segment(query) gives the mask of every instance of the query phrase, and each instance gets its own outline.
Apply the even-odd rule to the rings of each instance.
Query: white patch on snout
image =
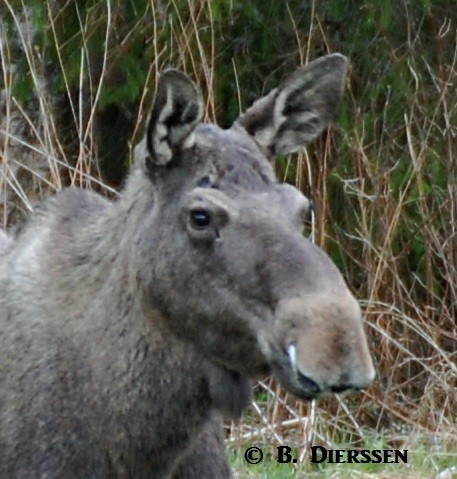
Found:
[[[297,352],[296,345],[292,344],[288,346],[287,351],[290,361],[291,366],[293,371],[296,376],[298,375],[297,355]]]

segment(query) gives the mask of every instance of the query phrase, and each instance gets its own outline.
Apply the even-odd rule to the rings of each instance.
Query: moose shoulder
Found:
[[[277,182],[269,161],[274,155],[293,152],[316,137],[331,120],[340,98],[346,70],[346,58],[334,53],[310,63],[246,111],[228,131],[202,122],[203,106],[200,92],[187,76],[171,69],[161,75],[147,133],[136,149],[136,163],[120,199],[112,203],[89,191],[67,189],[47,201],[31,218],[15,239],[0,235],[0,478],[223,478],[230,477],[221,430],[221,416],[239,417],[250,400],[250,379],[270,371],[286,389],[305,401],[327,392],[361,388],[372,382],[374,371],[363,332],[361,310],[332,261],[302,235],[302,227],[310,202],[295,188]]]

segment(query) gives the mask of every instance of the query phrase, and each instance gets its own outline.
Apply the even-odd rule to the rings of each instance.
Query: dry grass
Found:
[[[379,118],[378,133],[366,140],[364,114],[368,105],[361,104],[350,82],[348,95],[355,113],[348,124],[326,134],[319,144],[288,160],[287,166],[278,163],[279,172],[307,192],[311,191],[319,206],[310,233],[316,242],[336,255],[348,282],[360,299],[366,315],[368,334],[379,374],[374,385],[362,393],[309,404],[298,403],[268,378],[257,384],[255,401],[239,425],[227,425],[228,442],[235,453],[250,444],[293,445],[300,451],[300,462],[305,461],[309,445],[322,444],[333,447],[378,445],[416,451],[433,471],[440,472],[442,461],[457,460],[457,399],[456,332],[457,292],[457,155],[453,120],[456,107],[456,54],[450,57],[442,56],[439,65],[426,64],[428,76],[408,62],[409,75],[415,86],[413,96],[402,106],[403,120],[393,131],[382,128],[384,118]],[[7,35],[6,22],[0,21],[0,59],[3,88],[0,99],[0,226],[14,226],[46,194],[71,183],[112,196],[117,191],[101,180],[98,168],[97,116],[100,94],[109,78],[112,39],[117,11],[108,0],[104,3],[103,25],[105,41],[98,74],[86,74],[91,53],[83,40],[79,56],[80,87],[77,91],[67,82],[65,59],[58,57],[65,83],[64,97],[70,106],[72,123],[63,130],[39,51],[34,44],[36,32],[29,15],[8,0],[4,0],[3,11],[16,27],[16,36]],[[208,0],[189,0],[185,12],[172,0],[166,5],[175,12],[174,23],[167,26],[170,36],[161,43],[152,40],[165,22],[162,3],[151,0],[146,11],[139,13],[138,25],[148,16],[152,36],[146,46],[153,56],[130,142],[136,141],[147,113],[155,80],[162,67],[170,62],[197,78],[207,99],[207,119],[214,120],[218,111],[215,99],[218,58],[217,33]],[[305,42],[297,27],[296,59],[307,62],[312,41],[321,41],[323,49],[329,48],[327,33],[316,15]],[[19,58],[25,59],[34,90],[33,100],[22,104],[12,94]],[[61,52],[60,36],[54,26],[61,12],[53,10],[50,1],[45,12],[50,38]],[[443,38],[455,43],[454,24],[442,23],[439,33]],[[80,18],[82,32],[88,32],[92,16]],[[389,97],[380,108],[381,114],[390,115]],[[64,131],[73,131],[71,155]],[[233,61],[233,82],[238,85],[237,64]],[[387,474],[368,473],[362,477],[394,477]],[[338,169],[338,154],[344,157],[344,169]],[[420,238],[421,251],[414,251],[414,240]],[[412,471],[405,471],[403,477],[420,477]],[[439,185],[434,182],[433,172],[440,172]],[[358,65],[351,67],[356,78]],[[340,199],[346,211],[338,209]],[[424,457],[424,450],[430,451],[430,457]],[[239,477],[251,477],[249,471]]]

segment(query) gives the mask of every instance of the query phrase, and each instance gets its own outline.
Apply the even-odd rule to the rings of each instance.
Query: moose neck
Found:
[[[191,436],[195,434],[209,415],[211,398],[208,394],[209,380],[205,374],[205,359],[189,344],[182,341],[167,330],[163,316],[144,296],[146,291],[137,275],[139,262],[152,261],[152,252],[146,257],[141,232],[146,222],[153,221],[154,209],[151,193],[143,188],[153,188],[145,177],[138,175],[129,179],[123,196],[82,228],[74,231],[79,236],[74,246],[68,246],[67,254],[71,254],[73,260],[89,251],[87,262],[73,269],[71,277],[63,277],[62,281],[69,283],[84,282],[83,288],[71,288],[77,291],[78,310],[85,308],[84,314],[91,319],[76,329],[75,340],[80,341],[82,350],[92,368],[91,374],[99,393],[89,400],[93,402],[92,409],[99,412],[100,433],[114,442],[112,450],[123,450],[123,437],[134,437],[146,456],[152,453],[147,449],[151,439],[160,429],[163,449],[158,448],[157,454],[168,454],[172,457],[182,450]],[[150,411],[158,407],[163,411],[159,417],[151,417]],[[83,343],[89,332],[92,341]],[[122,410],[119,410],[119,398],[123,398]],[[62,289],[69,290],[70,283]],[[189,407],[194,412],[188,416]],[[149,265],[152,272],[155,265]]]
[[[138,272],[146,261],[147,269],[153,276],[155,256],[154,252],[146,250],[154,248],[153,238],[150,245],[144,245],[144,231],[150,231],[149,223],[154,221],[155,211],[154,197],[151,183],[144,175],[133,173],[129,179],[120,199],[111,205],[98,217],[94,216],[93,221],[76,233],[80,236],[76,242],[80,252],[72,250],[73,262],[78,255],[85,257],[84,252],[90,252],[86,263],[81,262],[73,280],[84,277],[84,285],[87,298],[82,298],[89,308],[100,311],[100,320],[96,320],[93,324],[98,324],[101,334],[105,334],[105,330],[110,333],[107,338],[112,341],[111,333],[124,337],[133,334],[146,337],[150,335],[159,338],[165,349],[170,347],[169,341],[174,341],[167,332],[162,315],[146,297],[148,293]],[[149,277],[149,282],[159,281],[159,278]],[[104,303],[104,298],[112,298],[111,303]],[[97,294],[94,298],[94,288],[97,288]],[[144,324],[137,324],[133,327],[132,322]],[[82,293],[78,286],[78,294]]]

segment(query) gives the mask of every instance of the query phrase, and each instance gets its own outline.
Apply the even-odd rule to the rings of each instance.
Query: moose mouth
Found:
[[[351,390],[357,390],[358,388],[344,383],[336,385],[319,385],[315,380],[304,374],[300,371],[297,360],[297,350],[295,344],[290,344],[285,351],[277,355],[272,367],[273,374],[279,382],[288,392],[293,394],[299,399],[305,401],[309,401],[331,393],[340,393]]]
[[[299,385],[306,391],[307,395],[310,395],[311,397],[315,397],[321,393],[321,390],[318,384],[313,380],[299,371],[297,363],[297,351],[295,345],[291,344],[287,349],[287,353],[294,376],[295,380],[298,381]]]
[[[303,401],[309,401],[317,398],[322,395],[323,391],[320,387],[314,380],[300,372],[297,362],[297,353],[296,346],[291,343],[286,350],[278,354],[272,366],[273,374],[279,382],[287,391]]]

